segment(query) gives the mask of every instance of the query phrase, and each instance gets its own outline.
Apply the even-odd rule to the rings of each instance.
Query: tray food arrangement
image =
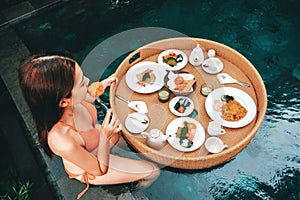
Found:
[[[136,50],[126,57],[117,69],[116,74],[119,80],[117,84],[112,85],[110,91],[110,102],[112,110],[116,114],[123,126],[122,130],[124,138],[128,141],[131,146],[148,158],[162,165],[184,169],[200,169],[212,167],[228,161],[244,149],[254,137],[262,122],[266,111],[267,103],[267,96],[264,84],[259,74],[253,65],[242,55],[230,47],[213,41],[197,38],[173,38],[153,42]],[[144,101],[147,106],[147,113],[143,113],[148,123],[141,123],[141,119],[136,120],[128,117],[137,112],[126,105],[115,96],[121,96],[131,101]],[[141,136],[140,132],[150,132],[154,129],[161,131],[164,135],[165,141],[159,141],[163,146],[159,148],[153,148],[145,138]],[[217,140],[207,139],[212,137],[206,132],[210,121],[218,121],[227,134],[218,135]],[[221,73],[228,74],[233,77],[238,77],[239,81],[247,83],[247,87],[235,82],[219,82],[217,75]],[[198,51],[201,46],[203,62],[193,65],[198,60],[192,60],[192,51],[196,46]],[[207,97],[200,93],[202,83],[209,83],[214,88]],[[227,147],[219,151],[211,151],[208,145],[215,144],[211,141],[221,141],[222,145]],[[158,92],[162,89],[168,91],[170,95],[167,102],[161,102],[158,97]],[[215,62],[218,72],[207,69]],[[208,56],[207,52],[212,49],[215,51],[214,57]],[[133,56],[138,58],[132,61]],[[217,63],[212,58],[218,61]]]

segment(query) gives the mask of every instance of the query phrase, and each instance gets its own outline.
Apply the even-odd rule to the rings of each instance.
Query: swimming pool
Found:
[[[90,0],[86,1],[71,1],[19,24],[15,28],[19,35],[32,53],[44,49],[52,51],[57,50],[67,50],[74,53],[79,62],[83,62],[88,54],[98,45],[110,37],[127,30],[144,27],[156,27],[165,28],[188,36],[209,39],[225,44],[237,50],[250,60],[260,73],[266,85],[268,96],[268,106],[265,119],[260,129],[253,140],[243,151],[230,161],[220,166],[206,170],[188,171],[169,169],[163,169],[160,177],[153,185],[142,192],[148,199],[284,199],[299,199],[300,175],[299,139],[300,117],[300,59],[298,55],[300,18],[298,13],[300,6],[300,2],[296,0],[280,1],[255,0],[251,1],[242,0],[238,1],[231,0],[227,1],[168,0],[164,1],[112,0],[101,1]],[[122,57],[110,64],[101,68],[104,72],[103,77],[115,70]],[[146,36],[126,43],[133,49],[142,45],[148,40]],[[105,53],[110,54],[115,49],[104,49]],[[108,103],[107,92],[103,100]]]

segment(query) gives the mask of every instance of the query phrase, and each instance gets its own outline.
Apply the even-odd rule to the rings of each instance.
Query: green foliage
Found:
[[[11,188],[4,196],[0,196],[0,200],[28,200],[30,199],[29,196],[30,189],[32,185],[29,181],[28,181],[24,183],[22,182],[12,182]]]

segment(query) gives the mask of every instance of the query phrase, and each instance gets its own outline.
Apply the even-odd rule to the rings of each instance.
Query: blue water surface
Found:
[[[213,40],[228,45],[241,53],[252,62],[260,74],[266,86],[268,95],[268,106],[265,118],[261,127],[252,141],[244,150],[230,161],[220,166],[204,170],[190,171],[163,169],[160,177],[153,185],[142,192],[148,199],[300,199],[300,98],[300,59],[299,52],[300,30],[300,19],[299,15],[300,1],[296,0],[230,0],[226,1],[216,0],[205,1],[195,0],[167,0],[163,1],[153,0],[144,1],[132,0],[86,0],[65,2],[63,6],[48,11],[17,26],[16,30],[31,52],[37,52],[43,49],[50,50],[67,50],[74,53],[77,59],[82,62],[92,49],[107,38],[118,33],[135,28],[146,27],[160,27],[175,30],[189,36]],[[113,72],[121,60],[104,67],[106,76]],[[137,38],[131,45],[138,48],[144,38]],[[108,92],[106,92],[102,100],[108,105]]]

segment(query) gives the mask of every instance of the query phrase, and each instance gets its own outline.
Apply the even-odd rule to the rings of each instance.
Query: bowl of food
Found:
[[[195,76],[194,75],[187,72],[181,72],[167,71],[167,74],[166,74],[164,79],[165,85],[169,90],[177,96],[187,96],[193,92],[196,86]]]

